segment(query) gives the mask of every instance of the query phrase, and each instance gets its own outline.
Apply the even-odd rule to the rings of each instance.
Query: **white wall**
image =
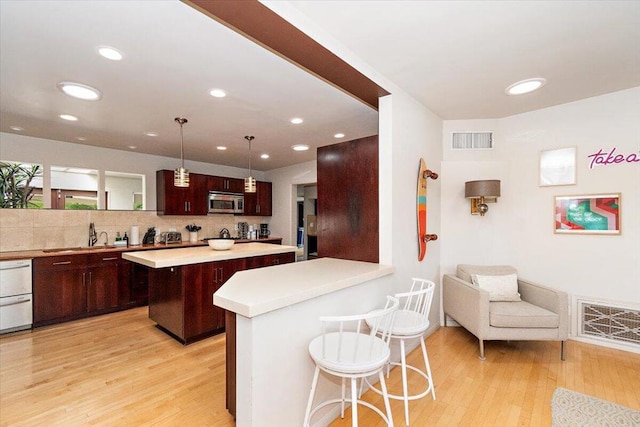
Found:
[[[282,244],[296,246],[297,240],[297,185],[302,184],[312,184],[317,182],[317,170],[315,161],[307,162],[266,172],[266,179],[272,182],[272,215],[270,223],[271,234],[283,237]]]
[[[454,273],[457,263],[511,264],[517,267],[521,276],[564,290],[573,296],[584,296],[591,299],[628,303],[640,305],[640,162],[599,165],[591,169],[589,155],[602,149],[608,151],[615,147],[617,153],[640,157],[640,87],[497,120],[475,121],[445,121],[443,128],[443,177],[442,233],[445,237],[442,243],[442,273]],[[622,234],[616,236],[588,235],[554,235],[553,203],[555,195],[573,195],[618,192],[622,194],[621,207]],[[539,187],[539,160],[540,150],[577,146],[577,185]],[[502,180],[502,194],[497,204],[490,204],[486,217],[470,215],[468,201],[464,199],[464,181],[491,178]],[[496,149],[476,152],[455,152],[450,149],[450,131],[494,130]]]

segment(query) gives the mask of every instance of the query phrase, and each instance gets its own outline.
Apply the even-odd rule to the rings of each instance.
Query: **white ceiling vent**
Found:
[[[488,149],[493,149],[493,132],[452,132],[452,143],[451,148],[455,150],[465,150]]]

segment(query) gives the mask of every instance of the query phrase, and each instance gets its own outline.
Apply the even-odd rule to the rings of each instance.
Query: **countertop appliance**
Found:
[[[32,301],[32,259],[24,259],[22,260],[0,261],[0,333],[6,333],[31,328],[33,322]]]
[[[169,232],[161,232],[160,235],[160,239],[159,243],[169,244],[176,243],[181,243],[182,241],[181,233],[179,232],[171,231]]]
[[[211,191],[209,192],[208,209],[209,214],[215,213],[240,214],[244,213],[244,195],[241,193],[230,193]]]
[[[260,223],[259,236],[257,237],[262,238],[268,238],[270,235],[270,231],[268,228],[268,224],[262,223],[261,225]]]

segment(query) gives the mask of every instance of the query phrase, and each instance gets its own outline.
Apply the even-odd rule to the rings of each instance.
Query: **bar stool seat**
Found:
[[[388,378],[390,365],[401,366],[402,377],[403,395],[397,395],[386,392],[390,399],[404,400],[405,422],[409,427],[409,401],[419,399],[431,393],[434,400],[436,399],[434,386],[424,338],[424,334],[429,326],[429,316],[435,285],[432,281],[417,278],[413,278],[412,286],[409,292],[393,295],[400,300],[400,307],[395,314],[393,324],[381,324],[378,333],[390,333],[390,338],[399,340],[400,346],[400,362],[389,362],[387,369]],[[406,359],[405,341],[416,338],[420,340],[421,349],[425,366],[424,371],[414,366],[407,364]],[[408,388],[407,368],[425,379],[427,385],[421,392],[409,395]],[[364,380],[374,392],[381,394],[380,390]]]
[[[341,417],[344,418],[345,402],[352,402],[352,426],[358,426],[358,404],[366,406],[381,416],[388,426],[394,426],[383,371],[388,364],[390,355],[389,346],[389,332],[380,332],[378,328],[381,323],[393,326],[393,316],[399,305],[398,299],[388,296],[385,308],[371,313],[345,316],[326,316],[319,318],[323,323],[323,334],[313,339],[309,345],[309,353],[316,366],[307,405],[303,426],[307,427],[314,414],[320,409],[331,404],[341,403]],[[370,403],[360,400],[358,395],[357,380],[378,374],[384,400],[386,414]],[[312,408],[320,371],[341,378],[341,397],[324,401]],[[350,379],[351,399],[345,397],[345,380]],[[365,324],[370,324],[370,331],[366,331]]]

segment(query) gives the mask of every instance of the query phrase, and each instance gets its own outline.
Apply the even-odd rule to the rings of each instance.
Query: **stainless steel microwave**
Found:
[[[244,195],[241,193],[230,193],[210,191],[208,201],[208,213],[215,213],[240,214],[244,213]]]

